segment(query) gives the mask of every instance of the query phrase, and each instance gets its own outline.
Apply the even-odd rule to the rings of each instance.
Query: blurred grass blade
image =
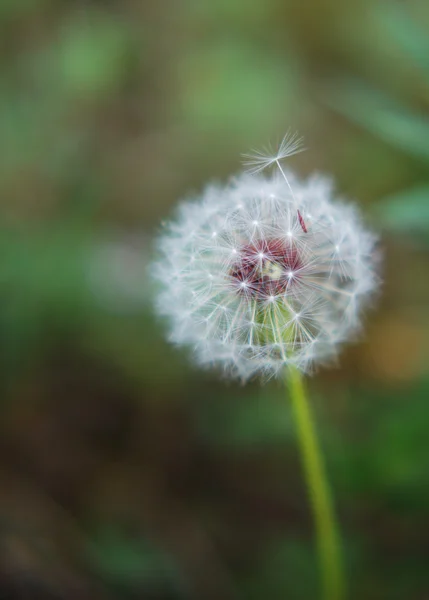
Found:
[[[425,71],[429,78],[429,38],[427,30],[411,15],[405,4],[386,2],[374,4],[374,13],[379,22],[380,26],[398,45],[403,53],[414,62],[416,66]]]
[[[363,127],[387,143],[415,157],[429,161],[429,118],[412,112],[397,103],[388,96],[379,91],[369,88],[365,83],[354,80],[342,80],[326,94],[324,94],[324,102],[331,108],[355,123]]]
[[[391,230],[398,231],[405,231],[423,233],[429,234],[429,183],[427,183],[404,191],[384,199],[375,209],[375,214],[383,226]]]

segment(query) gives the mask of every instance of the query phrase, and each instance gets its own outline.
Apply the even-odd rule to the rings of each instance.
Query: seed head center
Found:
[[[272,261],[266,260],[264,265],[261,265],[261,276],[265,276],[272,280],[280,280],[283,275],[284,277],[284,270],[280,264]]]
[[[295,245],[289,240],[274,239],[270,240],[256,240],[239,248],[237,254],[237,258],[232,267],[229,274],[235,289],[240,293],[252,296],[255,300],[265,301],[270,298],[285,294],[291,286],[296,284],[302,264],[299,253]]]

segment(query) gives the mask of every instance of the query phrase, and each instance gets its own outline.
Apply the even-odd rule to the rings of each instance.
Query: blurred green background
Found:
[[[289,126],[304,135],[308,151],[290,160],[303,177],[316,169],[334,175],[339,194],[358,201],[371,225],[382,233],[383,285],[377,307],[368,316],[363,340],[345,351],[338,367],[315,374],[309,384],[343,532],[351,599],[428,599],[429,493],[429,5],[426,0],[308,0],[219,0],[213,3],[199,0],[0,0],[0,337],[1,341],[0,492],[0,597],[10,599],[289,600],[319,597],[312,528],[288,400],[280,385],[224,383],[216,373],[195,371],[186,353],[167,346],[164,328],[152,316],[147,268],[152,238],[179,198],[213,179],[223,180],[240,168],[240,153],[279,139]]]

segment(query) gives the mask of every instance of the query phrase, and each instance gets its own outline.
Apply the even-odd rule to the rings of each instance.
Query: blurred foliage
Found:
[[[378,305],[368,318],[366,338],[343,354],[340,368],[320,372],[309,382],[343,529],[351,598],[417,600],[429,597],[426,557],[429,519],[428,402],[429,303],[428,266],[429,211],[429,6],[425,0],[268,2],[172,0],[156,3],[119,0],[2,0],[0,7],[0,263],[2,395],[0,493],[0,596],[5,598],[102,599],[239,599],[316,598],[318,585],[311,524],[287,399],[277,384],[242,386],[222,381],[218,373],[200,373],[191,367],[188,355],[165,344],[162,325],[153,319],[147,271],[151,236],[179,198],[213,178],[226,178],[238,168],[240,152],[278,140],[289,126],[302,132],[310,150],[293,159],[293,166],[304,176],[316,168],[333,174],[341,195],[358,198],[374,228],[382,232],[383,288]]]

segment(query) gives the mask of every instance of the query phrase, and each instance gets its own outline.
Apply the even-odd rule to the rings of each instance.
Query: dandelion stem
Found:
[[[330,490],[326,477],[323,460],[317,438],[310,406],[306,396],[305,389],[301,374],[296,368],[292,367],[287,371],[287,383],[289,388],[298,434],[301,454],[316,531],[318,556],[325,600],[343,600],[345,596],[345,585],[338,528],[335,518]]]

